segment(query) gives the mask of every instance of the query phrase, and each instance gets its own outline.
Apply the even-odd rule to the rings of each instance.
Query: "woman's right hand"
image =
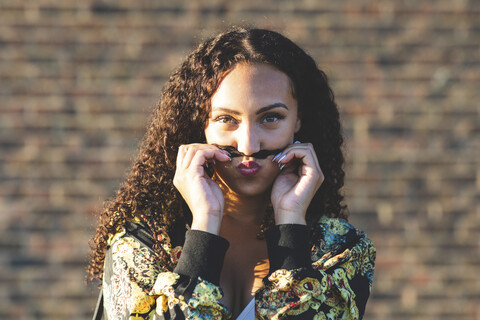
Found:
[[[193,218],[191,229],[204,231],[218,235],[223,214],[224,204],[224,196],[218,184],[209,177],[204,167],[207,163],[215,161],[225,162],[232,160],[227,152],[211,145],[203,144],[180,145],[177,156],[176,169],[173,184],[179,191],[191,210]]]

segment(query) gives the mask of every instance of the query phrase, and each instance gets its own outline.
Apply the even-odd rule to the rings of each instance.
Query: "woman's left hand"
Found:
[[[286,148],[274,161],[280,166],[284,165],[282,171],[274,182],[271,195],[271,199],[275,215],[275,220],[276,224],[306,224],[305,215],[308,207],[315,194],[324,180],[324,176],[319,165],[317,157],[312,144],[308,143],[294,143]]]

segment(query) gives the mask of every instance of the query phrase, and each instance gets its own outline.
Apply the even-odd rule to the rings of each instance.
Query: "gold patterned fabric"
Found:
[[[369,294],[372,282],[375,258],[375,248],[366,235],[341,219],[322,217],[315,233],[311,250],[311,267],[290,270],[282,269],[276,270],[263,280],[263,285],[255,294],[256,319],[358,319],[362,317]],[[169,271],[165,271],[160,264],[158,255],[138,240],[122,231],[110,240],[110,245],[106,259],[103,285],[105,313],[108,319],[231,319],[230,311],[218,302],[223,297],[221,288],[199,277],[195,279]],[[172,248],[167,234],[161,234],[165,239],[165,247],[176,263],[182,250],[181,245]]]
[[[376,251],[372,243],[365,235],[343,220],[330,218],[322,217],[319,227],[320,238],[313,246],[311,252],[312,268],[306,268],[290,270],[277,270],[264,280],[264,286],[256,292],[256,319],[293,319],[297,317],[301,319],[359,319],[363,314],[366,302],[368,298],[373,278],[374,265]]]

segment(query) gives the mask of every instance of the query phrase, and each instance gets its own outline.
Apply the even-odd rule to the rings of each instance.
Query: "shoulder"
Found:
[[[109,318],[128,318],[132,313],[141,314],[148,314],[155,308],[155,299],[148,294],[152,289],[156,279],[162,268],[158,254],[151,249],[148,245],[138,238],[130,234],[125,226],[109,239],[109,246],[106,253],[102,288],[104,297],[104,306]]]
[[[323,215],[315,228],[312,241],[317,250],[324,252],[322,253],[333,252],[340,252],[352,248],[360,242],[367,242],[372,246],[374,245],[364,232],[356,228],[346,221],[340,218],[329,218]]]
[[[364,232],[356,228],[345,220],[338,218],[330,218],[322,216],[317,226],[313,235],[311,256],[314,268],[319,269],[326,270],[344,263],[352,263],[357,267],[363,270],[370,282],[372,282],[374,265],[376,256],[376,250],[373,243]]]
[[[117,233],[108,239],[108,248],[106,256],[104,272],[112,271],[118,274],[126,271],[128,274],[128,278],[132,279],[131,274],[147,274],[150,276],[154,276],[163,270],[160,262],[161,260],[159,254],[152,248],[155,242],[151,231],[145,224],[138,221],[129,222],[119,229]],[[168,247],[168,252],[170,252],[169,239],[165,232],[165,246]]]
[[[153,287],[154,280],[162,268],[159,255],[143,243],[137,237],[126,234],[113,242],[108,252],[105,267],[105,276],[109,270],[117,280],[132,282],[141,287],[143,290],[148,291]]]

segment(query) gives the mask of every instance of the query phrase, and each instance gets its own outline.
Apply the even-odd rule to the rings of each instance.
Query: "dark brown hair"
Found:
[[[173,185],[176,155],[180,145],[198,142],[205,142],[204,130],[210,110],[210,99],[217,88],[224,74],[238,63],[266,63],[285,73],[290,79],[293,85],[294,96],[297,100],[302,124],[300,131],[294,136],[297,141],[313,143],[325,180],[312,201],[307,213],[307,220],[310,225],[314,225],[322,214],[332,217],[347,218],[346,210],[340,190],[344,182],[344,157],[341,149],[343,142],[338,112],[333,93],[328,84],[327,77],[317,66],[313,59],[294,43],[278,33],[268,30],[235,28],[205,41],[189,55],[177,71],[172,74],[165,86],[158,106],[154,111],[152,120],[143,140],[136,160],[126,179],[114,198],[107,202],[101,214],[95,236],[90,240],[91,260],[87,270],[91,278],[102,278],[103,268],[108,238],[117,232],[128,221],[136,217],[141,217],[153,231],[155,240],[162,229],[168,232],[177,219],[190,213],[184,211],[183,199]],[[154,248],[159,254],[167,269],[171,269],[169,257],[157,241]]]

